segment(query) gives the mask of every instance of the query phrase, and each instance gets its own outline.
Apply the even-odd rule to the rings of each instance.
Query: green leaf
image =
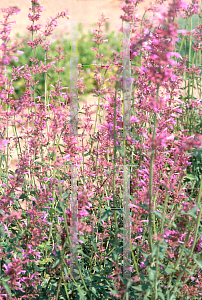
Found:
[[[95,242],[92,242],[93,247],[95,251],[97,250],[97,246]]]
[[[187,174],[186,177],[187,178],[191,180],[197,180],[197,178],[192,174]]]
[[[95,296],[96,295],[97,295],[96,289],[93,287],[92,286],[91,290]]]
[[[116,248],[112,253],[112,256],[115,261],[116,261],[118,257],[118,252]]]
[[[161,219],[162,219],[162,214],[160,212],[156,211],[154,211],[154,214]]]
[[[68,278],[68,272],[66,264],[64,264],[64,270],[66,278]]]
[[[111,290],[113,289],[109,288],[112,294],[113,295],[117,295],[118,294],[116,290]]]
[[[202,150],[196,150],[196,151],[189,155],[194,156],[195,156],[199,154],[202,154]]]
[[[65,161],[64,165],[74,164],[74,162],[68,162],[70,161],[66,162]]]
[[[137,206],[139,206],[147,211],[149,211],[149,206],[144,204],[138,204],[136,203]]]
[[[64,209],[64,204],[61,200],[60,202],[60,206],[63,211]]]
[[[82,241],[84,242],[82,243],[86,243],[87,241],[87,239],[86,239],[82,236],[81,235],[79,239]]]
[[[141,250],[140,250],[145,258],[148,258],[150,255],[150,253],[146,253]]]
[[[122,157],[124,157],[124,154],[122,148],[120,146],[116,146],[118,150]]]
[[[99,271],[98,267],[93,267],[93,269],[95,272],[99,272]]]
[[[195,220],[196,218],[196,213],[199,208],[200,208],[199,205],[197,205],[191,209],[188,213],[183,212],[183,214],[188,215],[194,218]]]
[[[193,254],[193,258],[196,264],[201,268],[202,268],[202,259],[201,258],[197,258],[196,254]]]
[[[109,218],[109,217],[113,215],[113,211],[112,210],[109,210],[105,211],[100,220],[100,221],[104,221]]]
[[[70,179],[70,177],[66,174],[60,170],[59,170],[62,175],[68,179]]]
[[[82,250],[78,250],[78,253],[82,254],[84,257],[91,258],[85,254],[84,254]]]
[[[7,281],[9,281],[10,280],[12,276],[7,277],[2,279],[7,283]]]
[[[48,262],[52,262],[53,260],[53,258],[49,257],[45,258],[47,259],[41,260],[40,259],[40,264],[44,265],[45,264]]]
[[[172,268],[168,266],[168,268],[167,266],[165,270],[164,270],[167,274],[171,274],[171,273],[175,272],[175,269]]]
[[[109,171],[108,171],[105,173],[109,175],[114,171],[111,170]]]
[[[165,300],[165,298],[162,292],[160,292],[162,291],[158,292],[158,294],[162,300]]]
[[[159,258],[162,259],[164,258],[168,244],[164,241],[161,241],[159,244]]]
[[[27,194],[24,193],[20,195],[19,199],[26,199],[27,198]]]
[[[145,291],[149,288],[150,284],[142,284],[144,285],[134,286],[133,288],[139,291]]]
[[[45,167],[47,166],[45,163],[39,162],[38,161],[34,163]]]
[[[91,155],[90,154],[92,153],[90,152],[86,153],[85,152],[84,157]]]
[[[86,299],[85,295],[85,291],[83,289],[79,288],[78,290],[77,288],[80,298],[81,299]]]
[[[156,270],[155,267],[148,267],[148,273],[150,281],[154,281],[155,277]]]
[[[7,282],[5,282],[4,278],[3,281],[3,285],[6,290],[8,293],[11,298],[11,291],[9,286]]]
[[[56,261],[51,268],[52,269],[53,269],[60,263],[60,259],[57,259]]]
[[[52,208],[50,208],[50,212],[51,214],[55,214],[56,212],[56,210]]]
[[[71,193],[66,192],[62,194],[62,199],[68,198],[70,194]]]

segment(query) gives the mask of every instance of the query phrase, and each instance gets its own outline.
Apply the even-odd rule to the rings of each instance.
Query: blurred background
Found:
[[[122,34],[116,29],[123,24],[120,15],[124,13],[120,6],[124,3],[119,0],[63,0],[59,1],[51,0],[40,0],[39,2],[43,9],[40,20],[35,24],[43,24],[42,31],[49,17],[56,17],[57,13],[68,10],[69,20],[61,18],[58,21],[58,27],[55,28],[52,36],[46,39],[51,41],[51,54],[53,58],[59,53],[55,50],[60,44],[64,50],[62,55],[67,55],[60,63],[59,68],[65,67],[64,72],[59,74],[63,86],[70,86],[70,21],[78,21],[78,40],[77,44],[78,50],[78,63],[82,64],[84,72],[83,75],[86,88],[84,91],[84,98],[81,94],[81,100],[86,99],[87,95],[95,102],[95,97],[92,98],[93,88],[97,87],[93,71],[95,68],[94,64],[98,63],[94,56],[96,52],[90,49],[97,46],[92,40],[94,37],[93,29],[97,29],[97,23],[103,13],[108,19],[102,29],[105,34],[104,39],[108,39],[108,42],[100,45],[100,51],[104,56],[102,60],[103,64],[107,64],[108,59],[113,60],[113,53],[120,52],[124,48],[121,46]],[[31,4],[30,0],[1,0],[0,4],[1,8],[11,6],[18,6],[20,12],[12,17],[10,21],[16,21],[16,24],[11,24],[11,39],[17,36],[20,40],[28,35],[27,25],[32,25],[28,18],[29,10]],[[24,55],[18,55],[18,62],[14,61],[7,68],[8,76],[10,79],[12,67],[23,66],[27,63],[30,67],[32,63],[28,60],[33,57],[32,49],[25,44],[20,50],[24,51]],[[15,89],[14,98],[18,99],[25,91],[24,79],[18,78],[13,84]],[[44,85],[45,79],[44,74],[36,76],[35,80],[39,80],[37,88],[38,97],[44,93]],[[48,73],[48,87],[55,82],[58,78],[58,74],[51,68]],[[138,4],[136,14],[143,16],[145,9],[149,7],[148,2],[142,2]],[[40,45],[36,51],[35,58],[44,63],[44,50]],[[182,56],[188,54],[190,48],[189,41],[181,47],[180,52]],[[186,27],[186,20],[181,18],[176,20],[180,25],[181,29]],[[197,25],[198,17],[194,16],[192,22],[192,29]],[[132,63],[138,66],[140,62],[139,56],[136,56]],[[105,78],[112,76],[112,73],[107,72]],[[101,76],[104,76],[105,71],[102,67]],[[0,21],[4,15],[0,11]],[[151,12],[147,12],[146,16],[152,16]],[[180,46],[176,44],[176,50],[179,50]],[[188,30],[191,30],[190,24],[188,24]],[[108,81],[104,85],[109,86]],[[150,1],[151,5],[155,1]],[[165,1],[166,5],[169,2]],[[33,36],[38,36],[38,33]],[[186,0],[185,2],[191,2]]]

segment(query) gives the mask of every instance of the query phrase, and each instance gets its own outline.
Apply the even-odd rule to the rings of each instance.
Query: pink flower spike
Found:
[[[88,216],[88,214],[87,210],[79,210],[80,217],[81,216]]]
[[[186,2],[182,1],[181,0],[180,6],[186,10],[188,7],[189,6]]]
[[[142,235],[138,236],[134,239],[141,239],[142,237]]]
[[[16,52],[21,55],[24,54],[24,51],[17,50]]]
[[[63,159],[69,159],[70,158],[70,154],[68,154],[64,156]]]
[[[16,63],[18,61],[18,57],[12,56],[11,56],[15,61]]]
[[[188,32],[184,29],[180,29],[182,30],[177,30],[177,32],[183,34],[184,35]]]
[[[0,150],[3,150],[5,147],[9,142],[8,138],[7,140],[1,140],[0,143]]]
[[[169,51],[168,56],[174,56],[178,58],[181,58],[182,59],[181,55],[177,52],[170,52]]]
[[[166,140],[174,140],[175,135],[174,134],[170,134],[172,135],[166,137]]]

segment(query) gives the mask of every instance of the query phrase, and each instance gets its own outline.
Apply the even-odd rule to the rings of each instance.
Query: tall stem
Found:
[[[113,205],[115,209],[117,205],[116,201],[115,190],[115,183],[116,167],[116,132],[115,128],[116,120],[116,95],[117,91],[115,89],[115,96],[114,111],[114,115],[113,128],[114,144],[114,151],[113,155],[114,153],[113,166]],[[118,228],[117,217],[116,210],[114,210],[114,215],[116,227],[116,243],[117,241],[117,232]]]
[[[152,231],[153,233],[152,226],[152,215],[151,208],[153,197],[153,174],[154,156],[154,148],[152,145],[152,150],[150,164],[150,170],[149,187],[149,239],[150,253],[152,253],[153,246],[152,243]],[[156,136],[156,126],[157,120],[156,111],[154,114],[154,121],[153,138],[153,142]],[[159,88],[159,84],[157,87],[157,100],[158,102]]]

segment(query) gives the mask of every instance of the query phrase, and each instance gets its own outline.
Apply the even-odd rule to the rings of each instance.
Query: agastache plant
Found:
[[[51,41],[46,38],[51,36],[59,18],[68,18],[66,10],[48,21],[43,32],[40,25],[35,22],[39,20],[42,8],[37,0],[32,0],[28,17],[32,24],[27,28],[31,34],[25,43],[32,48],[31,67],[27,64],[13,68],[11,74],[7,70],[12,59],[17,60],[16,54],[24,55],[18,49],[21,45],[16,43],[9,49],[9,17],[20,10],[14,6],[4,10],[1,35],[0,82],[1,108],[0,141],[1,161],[0,176],[1,183],[0,198],[0,271],[0,299],[152,299],[200,299],[202,293],[201,252],[201,240],[200,236],[202,177],[194,191],[190,192],[194,176],[189,175],[190,181],[186,186],[187,169],[192,167],[190,159],[200,149],[202,137],[195,129],[196,119],[201,117],[200,100],[193,97],[194,76],[200,76],[201,66],[194,62],[197,52],[201,55],[200,42],[201,23],[191,32],[180,30],[176,18],[183,13],[187,18],[201,11],[194,1],[189,7],[179,0],[172,1],[166,6],[163,1],[157,1],[147,10],[153,12],[153,18],[138,17],[136,8],[140,1],[126,0],[121,6],[123,11],[121,32],[126,33],[123,24],[127,24],[130,41],[130,100],[130,136],[124,136],[125,120],[123,107],[124,85],[126,81],[124,70],[125,52],[115,53],[113,62],[109,59],[106,67],[102,62],[103,56],[98,45],[105,42],[101,28],[107,18],[102,14],[93,40],[96,45],[92,49],[98,62],[94,72],[97,86],[94,91],[98,99],[94,128],[92,124],[92,105],[85,104],[79,112],[79,125],[80,135],[71,135],[70,124],[70,89],[61,79],[59,74],[66,71],[62,63],[64,50],[61,43],[55,50],[58,54],[54,57],[49,54]],[[125,277],[122,263],[125,258],[122,250],[125,230],[123,221],[124,171],[126,165],[130,167],[130,217],[130,241],[131,255],[130,266],[127,271],[130,276]],[[72,164],[77,170],[77,184],[78,214],[76,247],[78,262],[76,272],[72,272],[71,233],[72,220],[70,203],[73,190]],[[195,41],[193,58],[182,57],[176,50],[176,42],[181,43],[180,49],[186,37],[193,34]],[[14,88],[13,83],[19,77],[24,79],[26,90],[17,101],[13,97]],[[82,66],[78,65],[79,74],[76,89],[82,92],[85,87],[82,76]],[[10,159],[15,148],[18,154],[18,161],[14,171],[10,170]],[[115,74],[109,78],[110,85],[106,89],[104,77],[101,73],[105,68],[105,74],[115,69]],[[44,94],[40,95],[37,88],[39,76],[44,76]],[[36,47],[44,48],[44,62],[37,60]],[[58,79],[55,83],[51,81],[51,71],[58,73]],[[192,76],[185,88],[181,85],[188,75]],[[11,126],[14,132],[11,138],[7,132]],[[134,63],[135,56],[140,58],[140,65]],[[26,208],[22,208],[22,202],[26,202]],[[127,45],[124,37],[122,44]]]

